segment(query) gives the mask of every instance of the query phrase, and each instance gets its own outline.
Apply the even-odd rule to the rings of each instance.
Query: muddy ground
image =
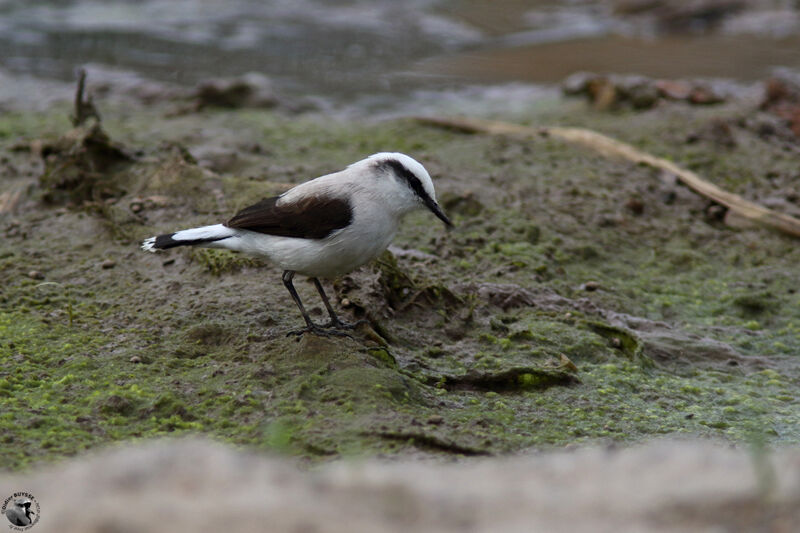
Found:
[[[548,138],[523,141],[433,129],[408,119],[346,120],[286,107],[223,109],[171,101],[98,98],[102,129],[93,129],[94,119],[70,133],[70,103],[61,100],[39,110],[7,110],[0,118],[1,181],[0,300],[0,467],[17,471],[113,443],[169,435],[199,434],[254,450],[288,454],[310,464],[342,457],[464,457],[611,443],[630,444],[665,435],[722,440],[738,445],[792,446],[799,443],[800,309],[798,240],[758,228],[740,227],[723,210],[649,168],[610,160]],[[182,248],[155,255],[139,251],[139,241],[151,235],[221,221],[249,203],[378,151],[404,151],[424,163],[433,177],[440,200],[457,227],[450,233],[425,212],[409,216],[391,250],[378,261],[326,286],[347,319],[366,318],[370,324],[351,339],[285,336],[302,322],[274,267],[226,252]],[[745,98],[703,108],[665,100],[647,111],[602,110],[552,94],[514,118],[519,123],[581,126],[595,129],[692,169],[720,186],[792,215],[798,212],[798,143],[786,127]],[[318,321],[324,317],[312,284],[300,281],[297,288]]]

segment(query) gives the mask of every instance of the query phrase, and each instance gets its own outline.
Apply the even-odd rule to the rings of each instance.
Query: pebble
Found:
[[[431,424],[436,425],[442,424],[444,421],[443,417],[439,415],[432,415],[427,419],[427,423]]]
[[[689,96],[689,102],[694,105],[711,105],[724,102],[725,99],[709,88],[700,86],[693,88]]]
[[[568,95],[582,95],[587,93],[590,82],[598,76],[596,74],[588,72],[576,72],[567,77],[562,83],[562,91]]]
[[[689,98],[693,87],[688,82],[674,80],[655,80],[655,86],[664,97],[675,100],[685,100]]]
[[[629,198],[625,204],[625,207],[629,210],[635,215],[639,215],[643,214],[645,208],[645,204],[642,200],[638,198],[633,197]]]
[[[29,278],[36,280],[41,280],[45,278],[44,274],[41,272],[37,270],[32,270],[27,273],[27,274]]]
[[[595,281],[587,281],[583,286],[584,290],[589,291],[597,291],[600,286],[599,282]]]
[[[105,259],[101,264],[101,268],[104,269],[110,269],[115,267],[116,266],[116,262],[115,261],[110,259]]]
[[[706,208],[705,213],[707,219],[714,221],[719,221],[723,220],[725,215],[727,211],[727,208],[721,205],[717,204],[712,204]]]

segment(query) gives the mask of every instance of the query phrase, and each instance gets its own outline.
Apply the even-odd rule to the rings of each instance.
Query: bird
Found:
[[[395,236],[403,217],[414,210],[427,209],[449,228],[454,226],[437,202],[432,180],[423,165],[408,155],[396,152],[380,152],[347,166],[344,170],[324,175],[297,185],[280,195],[264,199],[239,211],[223,223],[182,230],[145,239],[141,245],[142,250],[154,252],[180,246],[196,246],[231,250],[263,258],[282,269],[282,280],[307,325],[286,335],[301,335],[308,332],[322,336],[339,335],[350,336],[343,331],[352,329],[356,326],[340,320],[330,303],[319,279],[335,279],[373,260],[387,248]],[[307,276],[312,280],[330,317],[328,324],[318,324],[312,321],[293,284],[295,273]]]
[[[16,526],[27,526],[31,524],[33,520],[34,512],[30,510],[32,502],[29,498],[16,498],[13,503],[13,505],[8,506],[5,513],[9,521]]]

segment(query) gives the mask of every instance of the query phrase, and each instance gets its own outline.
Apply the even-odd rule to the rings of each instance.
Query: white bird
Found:
[[[306,327],[289,333],[344,334],[336,330],[353,328],[337,317],[318,278],[335,278],[345,274],[377,257],[392,241],[404,216],[415,209],[427,208],[448,226],[453,225],[437,203],[432,181],[428,173],[420,163],[403,153],[376,153],[351,165],[344,170],[316,178],[296,186],[280,196],[267,198],[238,212],[225,223],[183,230],[145,239],[141,249],[153,252],[178,246],[190,245],[233,250],[265,258],[284,270],[282,280],[298,307],[306,323]],[[306,311],[292,283],[294,273],[309,276],[313,281],[332,320],[326,325],[316,325]]]

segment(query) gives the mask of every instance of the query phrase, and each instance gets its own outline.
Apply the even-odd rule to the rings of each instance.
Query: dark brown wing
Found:
[[[248,230],[271,235],[311,239],[323,239],[336,230],[349,225],[352,219],[352,209],[347,201],[339,198],[311,196],[295,202],[278,205],[277,201],[280,197],[267,198],[240,211],[225,223],[226,227]]]

